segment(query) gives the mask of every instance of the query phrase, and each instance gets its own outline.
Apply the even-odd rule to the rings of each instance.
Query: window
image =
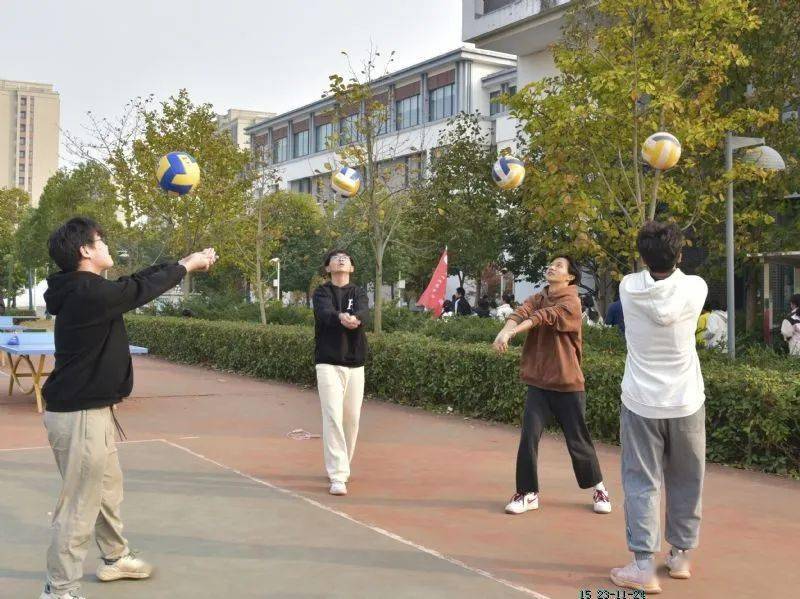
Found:
[[[504,108],[503,104],[500,101],[501,91],[495,91],[490,93],[490,116],[493,116],[502,112],[503,112]]]
[[[19,158],[25,159],[25,150],[20,150],[19,153]]]
[[[333,127],[332,123],[328,123],[324,124],[318,125],[315,128],[315,152],[321,152],[327,149],[327,142],[333,131]]]
[[[309,154],[309,130],[298,132],[293,134],[293,157],[295,158]]]
[[[24,186],[25,184],[25,180],[24,176],[20,176],[18,182],[18,183],[20,186]]]
[[[302,193],[311,193],[311,178],[304,178],[302,179],[295,180],[290,183],[290,187],[293,192]]]
[[[431,91],[429,94],[429,120],[432,121],[450,117],[454,114],[454,84],[450,84]]]
[[[345,145],[351,142],[359,140],[358,126],[359,114],[357,113],[340,119],[339,126],[339,141],[340,145]]]
[[[517,85],[512,85],[504,84],[501,90],[492,92],[490,94],[490,116],[502,113],[507,112],[508,106],[504,104],[500,101],[500,96],[504,94],[512,96],[517,92]]]
[[[26,130],[26,124],[20,124],[20,132],[25,132]]]
[[[24,107],[27,105],[27,98],[25,97],[21,97],[20,102],[21,106]]]
[[[288,148],[288,137],[284,137],[279,139],[275,139],[273,142],[273,162],[275,163],[284,161],[288,158],[287,154]]]
[[[398,130],[418,125],[419,123],[419,102],[420,96],[418,94],[396,102],[396,121]]]
[[[27,117],[27,112],[25,111],[20,111],[20,120],[25,120]]]
[[[21,137],[19,141],[19,145],[21,146],[25,146],[26,144],[26,139],[25,137]]]
[[[24,172],[25,170],[25,163],[20,163],[19,166],[19,170],[20,172]]]

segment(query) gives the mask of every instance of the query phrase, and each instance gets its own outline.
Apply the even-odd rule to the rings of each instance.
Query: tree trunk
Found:
[[[746,323],[745,327],[747,332],[751,333],[755,332],[757,319],[756,318],[757,306],[758,274],[759,266],[747,268],[746,283]]]
[[[183,301],[185,302],[189,300],[191,291],[191,284],[192,276],[190,272],[187,272],[183,280],[182,285],[182,291]]]
[[[260,248],[260,242],[256,249],[256,271],[255,276],[256,280],[255,282],[258,301],[261,324],[266,325],[265,303],[264,292],[264,288],[262,280]]]
[[[375,285],[374,298],[375,296],[374,307],[374,325],[373,329],[375,333],[382,333],[382,309],[383,305],[382,288],[383,272],[382,268],[383,252],[380,248],[380,243],[379,248],[376,254]]]

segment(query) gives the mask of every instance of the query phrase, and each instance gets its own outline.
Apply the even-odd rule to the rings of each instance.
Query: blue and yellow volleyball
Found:
[[[525,167],[521,160],[513,156],[503,155],[493,164],[492,175],[493,179],[498,186],[504,190],[509,190],[517,188],[523,183],[525,176]]]
[[[175,195],[184,195],[192,191],[200,181],[200,169],[195,159],[190,155],[184,152],[171,152],[160,159],[157,170],[157,179],[160,186],[169,193]]]
[[[345,197],[351,197],[357,193],[361,184],[361,178],[357,170],[344,166],[333,173],[331,183],[332,188],[338,193]]]
[[[641,153],[643,160],[653,168],[659,170],[666,170],[672,168],[677,164],[681,155],[681,145],[677,138],[671,134],[666,132],[657,132],[646,139],[642,147]]]

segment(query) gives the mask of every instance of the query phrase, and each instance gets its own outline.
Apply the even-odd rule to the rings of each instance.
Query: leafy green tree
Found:
[[[348,79],[338,74],[330,75],[327,95],[336,101],[331,114],[340,127],[329,139],[329,147],[335,151],[336,162],[360,169],[362,177],[361,191],[347,202],[358,214],[359,231],[366,235],[374,258],[375,315],[373,324],[375,332],[382,332],[383,283],[385,279],[385,257],[396,241],[408,214],[411,196],[408,192],[418,180],[423,167],[422,148],[410,147],[399,147],[399,136],[384,136],[389,115],[388,98],[376,93],[373,84],[381,76],[385,75],[392,60],[393,51],[382,70],[378,65],[380,54],[372,50],[359,70],[350,66]],[[404,156],[411,152],[417,161],[407,161]],[[332,171],[337,165],[327,164]]]
[[[253,182],[247,167],[251,154],[238,148],[226,132],[219,131],[211,104],[194,104],[183,88],[177,94],[157,104],[152,97],[130,101],[119,120],[99,119],[90,114],[87,137],[83,139],[67,134],[67,142],[73,154],[99,164],[109,172],[115,185],[125,226],[130,230],[129,245],[134,246],[137,239],[144,239],[144,247],[133,247],[133,255],[141,253],[152,254],[150,246],[153,240],[159,240],[162,246],[155,256],[180,256],[205,246],[219,245],[231,231],[230,223],[242,213]],[[200,185],[190,193],[180,197],[172,197],[158,187],[155,175],[158,162],[162,156],[173,151],[186,151],[199,162],[201,173]],[[191,290],[191,281],[188,274],[182,287],[186,296]]]
[[[414,196],[414,234],[426,243],[427,251],[420,266],[429,275],[439,259],[441,251],[447,246],[451,274],[469,275],[478,280],[487,266],[500,264],[503,252],[503,235],[502,216],[515,192],[502,192],[492,180],[491,171],[496,156],[491,145],[490,133],[483,128],[478,114],[460,113],[452,118],[438,140],[431,162],[430,175],[425,184]]]
[[[6,296],[11,302],[25,282],[24,271],[21,267],[20,253],[15,243],[15,235],[29,208],[30,198],[25,191],[14,188],[1,188],[0,193],[0,297]]]
[[[661,0],[588,0],[577,2],[569,16],[562,40],[553,47],[554,59],[560,73],[532,84],[509,100],[514,114],[521,120],[527,145],[527,177],[522,194],[525,207],[536,217],[531,227],[538,244],[547,252],[566,247],[618,276],[635,268],[635,235],[642,223],[655,217],[677,222],[688,230],[724,211],[724,182],[720,160],[725,131],[755,131],[778,118],[776,111],[726,106],[718,101],[732,65],[746,66],[749,60],[740,46],[740,39],[757,28],[758,19],[745,0],[699,0],[692,2]],[[644,138],[658,131],[670,131],[682,142],[683,156],[677,167],[665,173],[645,168],[639,155]],[[762,212],[752,211],[740,215],[755,226],[767,222]]]

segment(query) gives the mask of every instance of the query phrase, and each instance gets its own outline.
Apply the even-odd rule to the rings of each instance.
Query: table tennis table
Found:
[[[0,332],[0,352],[3,356],[8,358],[10,380],[7,394],[11,395],[15,385],[25,394],[35,394],[37,410],[41,414],[43,407],[43,403],[41,389],[42,379],[52,373],[44,371],[46,357],[55,354],[54,336],[52,332],[30,332],[4,333]],[[149,353],[147,348],[132,345],[129,346],[131,355],[141,355]],[[31,383],[28,387],[21,381],[25,378],[31,378]],[[19,371],[22,366],[27,367],[27,372]],[[18,343],[8,343],[16,337]],[[33,360],[38,357],[35,366]]]

